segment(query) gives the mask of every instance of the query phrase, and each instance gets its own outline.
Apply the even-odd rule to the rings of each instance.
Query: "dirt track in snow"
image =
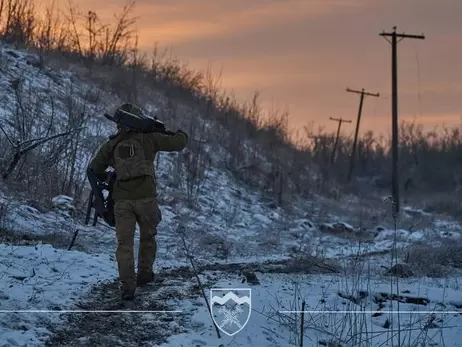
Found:
[[[195,312],[135,313],[114,312],[92,313],[64,313],[64,324],[58,327],[49,325],[48,329],[53,332],[52,337],[47,341],[46,346],[74,347],[95,346],[153,346],[166,342],[169,336],[187,331],[189,317]],[[76,304],[75,310],[111,310],[115,311],[138,310],[165,311],[181,310],[180,308],[167,305],[166,300],[180,300],[197,299],[203,296],[192,268],[186,267],[179,267],[170,269],[164,269],[159,280],[151,285],[137,290],[137,296],[133,302],[125,302],[121,300],[118,281],[104,284],[93,288],[88,298]],[[257,273],[334,273],[339,270],[335,265],[321,262],[311,258],[304,261],[292,259],[254,263],[209,264],[197,266],[202,285],[206,288],[212,287],[216,281],[224,276],[236,277],[249,284],[258,285]],[[202,299],[201,309],[207,309]]]

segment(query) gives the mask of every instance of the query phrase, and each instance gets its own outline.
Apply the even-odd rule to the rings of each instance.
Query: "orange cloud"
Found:
[[[283,110],[287,104],[291,113],[290,122],[294,125],[302,125],[313,121],[335,130],[335,123],[328,121],[329,117],[343,117],[355,121],[359,97],[345,91],[347,87],[381,93],[380,99],[366,99],[363,112],[361,131],[372,130],[388,133],[390,128],[391,94],[390,45],[377,35],[383,30],[389,30],[396,23],[399,30],[419,34],[423,31],[427,37],[425,41],[405,40],[398,45],[399,101],[400,119],[412,119],[413,114],[423,114],[416,121],[431,127],[439,123],[460,124],[462,82],[462,50],[456,43],[461,40],[462,24],[460,17],[462,6],[461,0],[447,0],[438,2],[433,0],[286,0],[138,0],[134,15],[140,15],[137,23],[142,47],[149,53],[154,43],[160,43],[160,48],[171,47],[173,56],[187,62],[194,69],[205,69],[211,61],[216,72],[223,67],[222,86],[228,90],[232,90],[239,100],[248,100],[255,90],[260,90],[263,106],[269,109],[273,102]],[[112,20],[114,12],[120,12],[121,3],[105,0],[82,0],[77,3],[83,11],[96,10],[104,20]],[[354,125],[345,125],[345,131],[353,131]]]
[[[308,1],[298,0],[276,1],[272,0],[258,1],[258,5],[252,5],[253,3],[247,0],[233,1],[209,1],[204,0],[184,2],[180,4],[162,5],[142,3],[138,9],[139,13],[151,13],[150,18],[140,15],[140,32],[146,37],[169,44],[176,44],[189,41],[231,35],[252,29],[279,25],[302,18],[307,20],[311,17],[317,17],[331,12],[358,6],[358,2],[353,0],[314,0]],[[142,41],[148,46],[153,44],[147,39]],[[226,10],[234,2],[231,11]]]

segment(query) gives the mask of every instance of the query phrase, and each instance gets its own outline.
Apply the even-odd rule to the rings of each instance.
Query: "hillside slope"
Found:
[[[94,227],[83,225],[81,213],[88,187],[83,171],[99,143],[115,129],[101,115],[124,100],[97,81],[96,71],[91,77],[80,74],[78,65],[68,65],[58,60],[44,66],[35,55],[2,46],[0,56],[2,99],[0,106],[1,124],[7,135],[15,140],[26,141],[78,128],[72,135],[50,141],[31,152],[2,185],[0,208],[1,249],[0,254],[0,346],[281,346],[298,345],[302,302],[305,302],[304,346],[380,346],[399,338],[407,344],[456,346],[460,332],[462,307],[460,300],[461,230],[459,223],[407,207],[403,209],[395,229],[388,202],[377,196],[339,196],[333,199],[313,194],[308,198],[301,193],[285,197],[284,209],[261,186],[248,183],[224,162],[234,149],[219,142],[219,137],[227,137],[226,128],[201,116],[201,111],[188,103],[175,105],[176,114],[165,120],[169,127],[184,128],[192,134],[190,147],[182,154],[160,154],[156,161],[163,220],[159,228],[157,270],[160,281],[141,291],[134,303],[121,303],[118,297],[114,231],[103,223]],[[224,334],[218,339],[202,294],[202,288],[209,301],[212,288],[251,288],[252,308],[247,326],[232,338]],[[150,101],[143,106],[164,116],[168,98],[146,85],[144,92]],[[390,269],[392,258],[410,268],[405,278],[385,276],[383,267]],[[263,162],[268,160],[250,139],[240,149]],[[6,135],[2,134],[3,165],[12,152]],[[67,250],[76,229],[79,233],[72,250]],[[121,313],[121,310],[150,311]]]

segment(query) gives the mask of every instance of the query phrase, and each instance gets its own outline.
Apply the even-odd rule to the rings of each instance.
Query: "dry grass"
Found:
[[[437,214],[453,217],[460,219],[462,215],[462,191],[456,187],[453,191],[444,193],[442,192],[438,193],[426,194],[420,194],[420,201],[417,200],[418,196],[414,200],[417,206],[419,206],[428,213]]]
[[[428,240],[424,243],[417,243],[406,249],[407,264],[410,265],[413,270],[418,276],[440,277],[445,277],[452,273],[454,269],[462,269],[462,241],[458,241],[443,239],[438,240]]]
[[[88,92],[87,101],[103,110],[122,101],[136,102],[143,106],[153,103],[160,107],[158,116],[165,120],[168,126],[184,128],[203,144],[193,146],[190,160],[186,161],[185,177],[190,198],[194,197],[205,179],[204,172],[210,165],[204,147],[213,147],[222,160],[218,165],[231,171],[239,180],[271,196],[279,205],[290,207],[295,196],[310,197],[319,194],[336,199],[346,192],[363,195],[390,189],[389,178],[391,169],[389,147],[390,140],[369,132],[360,136],[353,182],[345,186],[346,171],[349,164],[352,139],[342,136],[338,144],[336,161],[331,165],[330,158],[334,142],[334,135],[314,126],[293,129],[288,124],[289,113],[276,110],[268,115],[261,107],[258,93],[248,102],[240,103],[219,89],[221,73],[214,73],[210,65],[203,71],[193,70],[178,60],[167,50],[163,51],[156,46],[151,55],[140,52],[133,14],[134,2],[129,2],[119,11],[117,19],[110,23],[102,23],[97,13],[80,10],[72,3],[64,11],[65,16],[54,7],[48,7],[44,17],[36,16],[33,10],[35,3],[29,0],[8,0],[0,13],[0,36],[4,41],[37,54],[35,66],[46,73],[46,67],[71,69],[77,73],[80,80],[93,83],[112,95],[111,100]],[[410,199],[418,192],[451,191],[461,182],[460,173],[462,165],[458,159],[460,149],[458,127],[437,132],[424,132],[418,124],[403,123],[400,129],[400,167],[402,187],[405,198]],[[83,177],[71,167],[54,179],[61,180],[56,191],[72,193],[78,201],[82,190]],[[70,139],[72,143],[65,156],[75,158],[95,148],[98,141],[87,147],[80,147],[89,140],[87,135],[79,134]],[[459,213],[459,204],[453,200],[434,209],[447,213]],[[34,150],[39,162],[46,152]],[[82,112],[75,107],[73,112]]]

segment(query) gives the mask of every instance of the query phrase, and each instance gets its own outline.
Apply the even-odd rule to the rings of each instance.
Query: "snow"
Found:
[[[247,287],[252,288],[252,312],[248,323],[244,329],[232,337],[222,334],[220,340],[216,337],[208,309],[201,298],[183,300],[179,299],[166,301],[173,310],[180,310],[191,316],[188,325],[179,328],[174,316],[170,327],[174,333],[163,346],[280,346],[293,346],[295,342],[295,328],[287,323],[295,319],[295,313],[282,313],[278,311],[300,309],[302,300],[306,300],[306,321],[305,346],[319,346],[320,342],[347,337],[347,328],[335,329],[334,325],[357,317],[367,328],[367,336],[376,336],[372,345],[382,343],[388,339],[384,324],[391,314],[387,313],[373,317],[379,305],[372,300],[377,293],[390,293],[390,279],[380,275],[374,265],[370,273],[355,276],[335,275],[292,275],[257,273],[261,285],[249,286],[229,274],[211,275],[205,272],[200,276],[215,276],[214,288]],[[12,216],[9,224],[19,230],[42,235],[55,234],[58,227],[70,239],[73,228],[78,227],[82,232],[76,244],[85,244],[90,248],[100,243],[92,252],[69,251],[55,248],[48,244],[21,246],[0,244],[0,265],[2,276],[0,280],[0,309],[5,310],[60,310],[73,309],[73,305],[93,286],[114,279],[117,275],[114,257],[115,237],[113,232],[103,226],[92,227],[80,225],[60,209],[42,213],[29,206],[10,200]],[[400,322],[403,334],[412,340],[417,339],[419,329],[413,330],[421,321],[430,320],[435,310],[435,327],[428,332],[441,334],[446,346],[455,346],[461,328],[449,328],[448,326],[462,327],[461,314],[453,313],[460,310],[460,290],[457,283],[461,279],[456,277],[451,279],[432,279],[428,278],[400,279],[399,290],[407,296],[423,296],[429,300],[428,306],[400,303]],[[249,195],[245,197],[257,213],[245,212],[245,206],[241,205],[239,220],[250,228],[242,230],[237,223],[232,226],[220,226],[219,217],[225,218],[226,212],[201,215],[195,223],[213,227],[205,235],[227,239],[237,247],[248,243],[241,256],[237,251],[226,262],[256,263],[281,260],[283,252],[277,250],[260,254],[245,253],[257,245],[262,230],[277,222],[281,215],[268,213],[265,219],[264,207]],[[326,258],[345,259],[353,255],[388,250],[393,247],[394,230],[384,229],[370,242],[355,246],[336,236],[319,233],[314,222],[305,218],[294,219],[289,229],[308,236],[308,242]],[[41,346],[50,332],[46,327],[51,322],[57,325],[60,321],[60,313],[47,313],[5,312],[0,314],[1,320],[0,340],[12,346]],[[170,232],[160,228],[158,268],[173,268],[187,264],[165,248],[174,241]],[[166,225],[173,224],[181,213],[191,213],[188,207],[161,206]],[[422,240],[425,230],[412,233],[398,228],[399,243],[407,246],[416,240]],[[369,293],[361,307],[339,296],[348,297],[362,291]],[[281,234],[279,247],[292,244],[289,235]],[[381,311],[396,309],[396,302],[386,302]],[[207,211],[213,201],[202,199],[201,209]],[[197,230],[192,227],[190,238],[198,238]],[[397,317],[392,318],[389,323],[396,328]],[[418,309],[425,312],[409,314]],[[350,310],[363,311],[358,313],[346,312]],[[69,201],[60,197],[54,200]],[[444,230],[438,236],[444,238]]]
[[[48,330],[40,326],[44,320],[58,321],[60,310],[64,310],[76,300],[87,292],[92,284],[111,279],[116,275],[114,262],[109,255],[91,255],[81,252],[56,249],[47,244],[37,244],[33,246],[16,246],[0,244],[0,318],[0,340],[7,344],[1,346],[41,346],[44,339],[49,334]]]
[[[201,298],[166,301],[173,310],[180,310],[191,316],[188,325],[179,329],[174,317],[170,327],[175,333],[162,346],[273,346],[294,346],[295,336],[291,327],[284,323],[294,318],[295,314],[277,312],[296,306],[300,309],[302,297],[306,302],[306,310],[327,312],[307,312],[305,346],[318,346],[320,342],[344,336],[333,328],[333,323],[353,319],[354,314],[343,311],[360,309],[339,296],[339,292],[352,295],[359,290],[367,291],[368,297],[361,310],[366,311],[356,314],[367,326],[367,332],[378,336],[373,345],[383,342],[387,334],[383,326],[389,313],[373,318],[371,312],[379,307],[372,300],[374,293],[390,293],[390,278],[383,278],[377,269],[377,264],[372,264],[371,273],[363,274],[358,278],[341,275],[291,275],[256,273],[262,285],[252,287],[252,311],[250,320],[244,329],[231,338],[223,334],[221,339],[216,338],[209,313]],[[81,231],[75,245],[86,251],[69,251],[38,243],[32,246],[1,245],[0,307],[4,310],[60,310],[72,309],[91,287],[118,277],[114,259],[115,233],[102,225],[95,227],[81,225],[59,208],[43,213],[30,206],[9,199],[11,214],[7,218],[10,229],[40,236],[63,234],[69,242],[76,227]],[[204,197],[194,208],[202,211],[197,218],[191,218],[188,237],[192,240],[207,236],[208,239],[229,240],[236,250],[226,261],[252,264],[284,259],[282,249],[307,241],[309,253],[320,255],[326,259],[346,259],[351,256],[389,250],[393,247],[395,231],[383,227],[371,241],[360,244],[337,236],[318,232],[319,224],[303,217],[294,219],[283,233],[276,226],[284,215],[267,209],[251,191],[233,202],[239,205],[237,223],[226,223],[227,209],[216,209],[217,202],[229,202],[234,183],[225,180],[229,190],[209,199]],[[14,346],[41,346],[50,332],[46,327],[51,322],[56,325],[61,321],[59,313],[28,313],[2,312],[0,340]],[[436,319],[443,319],[440,325],[462,326],[457,315],[443,313],[441,303],[446,303],[445,312],[461,310],[453,303],[458,301],[457,276],[448,283],[449,279],[400,279],[400,292],[409,291],[406,295],[425,296],[431,301],[425,311],[438,311]],[[165,227],[159,230],[159,252],[157,268],[175,268],[189,263],[170,250],[179,248],[171,226],[185,213],[191,216],[192,212],[186,205],[174,206],[161,206]],[[411,233],[403,229],[397,229],[399,246],[411,245],[416,240],[422,241],[430,231],[421,230]],[[277,249],[256,252],[270,229],[280,233]],[[215,277],[214,287],[246,287],[239,279],[224,273]],[[414,327],[421,320],[431,317],[430,313],[413,314],[401,313],[400,322],[405,335],[405,323]],[[448,347],[461,330],[444,327],[431,330],[441,332]],[[202,246],[204,253],[197,254],[196,261],[213,262],[206,248]],[[419,308],[415,305],[400,303],[400,311],[412,311]],[[447,228],[438,233],[434,228],[431,232],[441,238],[447,238]],[[396,301],[391,308],[388,302],[382,310],[396,309]],[[56,197],[55,201],[71,201],[63,197]],[[291,232],[302,239],[293,241]],[[451,229],[454,235],[461,235],[457,229]],[[329,322],[328,327],[323,326],[320,322]],[[397,325],[395,317],[390,324]],[[343,221],[344,225],[354,227]]]
[[[429,213],[428,213],[421,209],[417,209],[410,206],[404,206],[402,209],[403,211],[408,213],[411,214],[420,214],[426,216],[433,216]]]
[[[362,202],[352,198],[345,203],[343,212],[328,208],[342,203],[319,197],[306,201],[294,198],[291,216],[266,200],[261,193],[238,183],[230,172],[218,166],[226,152],[212,153],[209,148],[203,148],[212,164],[205,170],[203,183],[198,187],[189,182],[176,182],[171,173],[177,162],[177,154],[160,154],[157,173],[161,194],[159,199],[163,220],[158,231],[158,251],[156,269],[160,274],[191,266],[182,249],[182,240],[176,228],[183,223],[185,241],[193,254],[195,263],[205,268],[199,275],[209,298],[208,288],[252,288],[252,309],[249,321],[242,331],[231,337],[224,335],[218,339],[208,310],[200,293],[191,294],[197,287],[195,276],[185,275],[171,276],[169,285],[153,290],[152,297],[143,292],[143,299],[153,298],[183,313],[181,318],[175,313],[164,323],[169,335],[161,346],[282,346],[296,346],[299,321],[298,314],[279,311],[301,310],[302,300],[306,302],[304,347],[325,345],[336,340],[342,341],[342,346],[361,346],[358,338],[369,339],[369,346],[381,345],[397,334],[384,327],[387,322],[412,344],[419,338],[426,339],[425,344],[438,343],[444,338],[444,346],[456,346],[462,330],[462,309],[459,284],[462,278],[457,271],[444,278],[401,278],[397,286],[395,278],[384,276],[383,266],[390,267],[390,251],[395,248],[402,250],[421,243],[437,246],[443,241],[461,242],[461,225],[456,221],[433,215],[411,206],[403,207],[403,221],[425,217],[430,221],[422,227],[400,223],[396,231],[382,219],[363,230],[352,215]],[[101,221],[96,227],[83,225],[77,220],[73,197],[59,195],[51,200],[52,210],[44,211],[24,200],[5,193],[0,202],[6,213],[0,220],[0,346],[42,346],[57,326],[66,327],[65,310],[75,310],[86,297],[93,297],[90,291],[116,280],[118,274],[114,255],[116,244],[115,232]],[[76,103],[85,103],[79,95],[96,88],[71,71],[41,70],[26,63],[32,57],[24,53],[1,48],[2,57],[8,65],[6,81],[22,75],[28,87],[55,99],[57,109],[64,108],[62,100],[69,92],[72,84],[80,87],[73,95]],[[307,256],[317,257],[319,262],[336,261],[341,269],[340,273],[312,273],[310,268],[284,273],[285,263],[297,258],[299,266]],[[382,298],[397,291],[404,297],[425,299],[426,305],[400,302],[399,327],[397,315],[385,312],[380,315],[375,312],[397,309],[397,301]],[[101,129],[99,117],[93,117],[93,126],[86,130],[95,136],[106,136],[109,130]],[[242,283],[244,270],[255,272],[260,284]],[[148,327],[161,320],[157,315],[139,313]],[[280,271],[262,270],[262,263],[282,263]],[[90,153],[85,153],[78,162],[82,174]],[[149,111],[160,112],[164,106],[160,103],[145,106]],[[91,336],[83,336],[70,343],[91,343]],[[67,249],[76,229],[79,233],[72,251]],[[250,142],[244,145],[265,163]],[[0,117],[6,117],[11,111],[0,107]],[[7,93],[4,105],[12,103],[13,94]],[[117,346],[127,343],[113,333]],[[135,236],[135,258],[139,241],[138,231]],[[191,196],[191,188],[198,188],[197,196]],[[112,95],[105,95],[107,100],[118,100]],[[328,212],[323,216],[320,212],[325,206]],[[213,271],[214,266],[226,269]],[[50,111],[45,103],[43,112]],[[354,263],[360,257],[365,260]]]
[[[395,329],[399,315],[390,311],[397,311],[397,303],[388,301],[383,309],[384,313],[376,317],[379,305],[373,302],[374,297],[380,297],[379,293],[388,293],[391,286],[380,279],[368,279],[361,287],[352,280],[341,276],[294,276],[289,279],[278,275],[261,275],[261,287],[251,287],[252,305],[251,315],[248,324],[237,334],[231,337],[224,335],[219,339],[214,331],[209,312],[206,308],[189,303],[183,306],[184,311],[190,310],[194,312],[191,324],[195,330],[174,336],[164,346],[226,346],[297,346],[295,332],[300,331],[295,320],[301,314],[292,311],[301,311],[302,301],[306,301],[305,312],[305,337],[304,346],[311,347],[318,346],[324,341],[354,339],[353,333],[359,333],[355,340],[364,339],[370,340],[372,346],[377,346],[391,339],[383,325],[388,318]],[[404,281],[399,285],[402,295],[427,298],[432,304],[425,306],[401,303],[399,316],[402,332],[401,338],[403,342],[410,340],[413,344],[417,341],[444,340],[446,346],[458,346],[457,336],[462,332],[462,309],[456,307],[456,300],[460,300],[460,289],[453,283],[453,288],[435,288],[433,280],[419,280],[418,287],[411,281]],[[341,297],[356,294],[361,290],[368,294],[362,305],[357,305]],[[417,329],[432,317],[436,316],[435,327],[429,328],[428,335],[422,339],[422,329]],[[217,288],[244,287],[240,283],[224,280],[216,284]],[[446,307],[442,307],[440,303],[445,303]],[[444,280],[438,284],[443,286]],[[361,346],[353,343],[352,346]]]
[[[382,241],[384,240],[393,238],[396,234],[396,238],[400,240],[404,240],[409,239],[409,238],[411,234],[409,231],[401,229],[397,229],[396,232],[393,230],[384,230],[379,233],[376,237],[375,239],[378,241]]]
[[[53,198],[52,201],[53,205],[59,209],[72,210],[75,208],[73,205],[74,198],[62,195],[60,195],[58,196]]]

